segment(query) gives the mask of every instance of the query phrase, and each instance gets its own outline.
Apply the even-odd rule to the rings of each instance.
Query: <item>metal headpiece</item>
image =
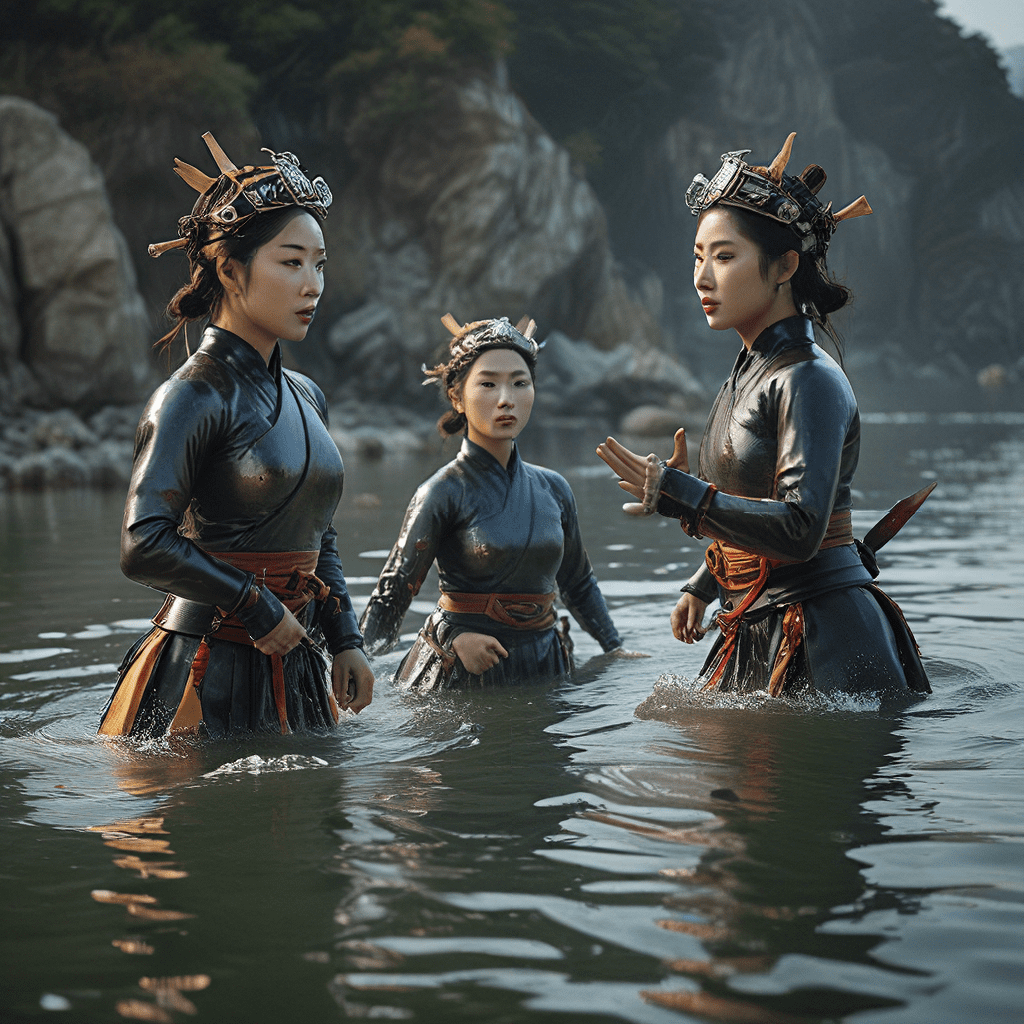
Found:
[[[427,378],[423,384],[439,383],[446,389],[450,387],[457,375],[475,360],[482,352],[495,349],[509,349],[521,355],[532,370],[535,366],[540,345],[532,339],[537,325],[530,317],[524,317],[514,328],[507,317],[486,320],[460,325],[449,312],[442,318],[442,322],[454,337],[451,343],[449,361],[431,369],[423,368]]]
[[[174,171],[200,194],[191,213],[178,221],[179,239],[148,246],[149,255],[156,257],[171,249],[207,244],[237,232],[255,215],[288,206],[299,206],[325,218],[333,199],[331,191],[322,177],[308,178],[294,154],[287,152],[278,153],[266,148],[260,151],[270,154],[272,165],[236,167],[225,154],[210,132],[202,136],[222,173],[215,179],[176,158]]]
[[[732,151],[722,155],[722,166],[709,181],[702,173],[695,176],[686,193],[686,203],[695,217],[716,203],[741,207],[770,218],[790,228],[799,239],[801,251],[816,257],[824,256],[836,225],[843,220],[870,214],[872,210],[864,196],[837,213],[832,212],[831,203],[824,207],[815,195],[827,179],[824,171],[818,164],[810,164],[797,178],[783,173],[788,162],[796,132],[789,135],[781,151],[767,168],[749,164],[743,159],[751,150]]]

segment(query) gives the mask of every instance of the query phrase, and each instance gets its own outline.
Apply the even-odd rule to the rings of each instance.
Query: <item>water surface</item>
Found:
[[[116,552],[122,496],[92,492],[0,495],[0,900],[0,1018],[23,1022],[61,1014],[76,1021],[330,1021],[358,1018],[423,1021],[862,1022],[949,1024],[1014,1019],[1022,1000],[1022,648],[1024,436],[1012,417],[869,417],[854,525],[861,536],[896,499],[937,477],[940,486],[911,524],[883,551],[881,584],[900,602],[923,649],[936,693],[906,708],[708,697],[692,689],[705,650],[673,641],[666,616],[702,550],[670,520],[632,521],[619,512],[620,496],[591,452],[597,438],[527,433],[523,454],[564,471],[578,498],[586,543],[627,646],[651,654],[647,660],[610,659],[576,629],[580,668],[574,679],[511,690],[409,697],[386,683],[402,652],[379,659],[376,702],[328,736],[244,737],[216,743],[98,741],[93,733],[118,660],[160,600],[119,575]],[[361,609],[414,486],[432,467],[422,462],[349,462],[347,491],[337,518],[345,569]],[[430,578],[407,619],[405,647],[432,602]]]

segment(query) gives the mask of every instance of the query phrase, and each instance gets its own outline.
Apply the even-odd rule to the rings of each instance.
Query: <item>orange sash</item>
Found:
[[[763,591],[772,569],[788,563],[782,560],[773,560],[716,539],[707,549],[705,559],[709,570],[723,590],[746,593],[734,609],[717,614],[717,622],[722,632],[723,640],[709,678],[703,689],[712,689],[717,686],[735,650],[740,620]],[[796,603],[786,607],[782,622],[783,636],[770,674],[768,691],[771,696],[780,696],[787,670],[802,640],[804,623],[802,604]],[[854,543],[851,512],[847,509],[832,513],[819,550]]]

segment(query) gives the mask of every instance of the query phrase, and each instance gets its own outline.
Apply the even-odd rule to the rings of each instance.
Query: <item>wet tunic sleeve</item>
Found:
[[[459,504],[453,480],[434,477],[420,486],[408,506],[398,538],[383,568],[360,624],[368,650],[375,654],[387,651],[396,643],[403,619],[435,559],[440,541],[450,529]]]
[[[845,444],[857,442],[857,407],[847,380],[815,360],[798,364],[764,391],[764,419],[774,422],[777,449],[772,496],[754,499],[717,491],[711,499],[699,532],[771,559],[793,562],[806,561],[815,555],[827,530],[839,483]],[[691,474],[667,468],[662,483],[660,513],[692,520],[707,497],[708,483]]]
[[[581,537],[575,498],[567,482],[557,474],[549,472],[548,477],[560,507],[564,541],[563,557],[557,575],[560,599],[583,629],[597,641],[605,652],[621,647],[621,641],[607,608]]]
[[[220,443],[230,428],[225,404],[217,390],[201,380],[170,379],[158,389],[144,411],[137,431],[133,467],[121,533],[121,569],[129,579],[161,591],[230,611],[238,604],[252,582],[252,576],[206,553],[178,531],[192,497],[196,480],[208,453]]]

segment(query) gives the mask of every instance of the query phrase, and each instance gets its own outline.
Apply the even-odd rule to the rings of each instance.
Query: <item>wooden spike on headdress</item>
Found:
[[[842,210],[834,214],[834,220],[837,222],[861,216],[870,215],[873,211],[865,196],[861,196]]]
[[[211,132],[205,132],[202,137],[215,160],[221,172],[226,173],[237,170],[237,168],[224,152],[214,137]]]
[[[535,321],[526,314],[516,325],[516,330],[526,338],[531,341],[537,326]]]
[[[776,183],[781,183],[784,170],[789,160],[796,133],[792,131],[787,138],[782,148],[779,153],[772,162],[768,169],[768,177]]]
[[[210,177],[196,168],[174,157],[175,163],[174,172],[199,193],[204,193],[215,183],[216,179]]]
[[[157,257],[170,250],[187,246],[188,242],[188,238],[179,238],[172,241],[161,243],[156,243],[148,245],[148,254],[152,257]]]
[[[462,332],[463,328],[450,313],[446,313],[440,320],[453,336],[456,336]]]

